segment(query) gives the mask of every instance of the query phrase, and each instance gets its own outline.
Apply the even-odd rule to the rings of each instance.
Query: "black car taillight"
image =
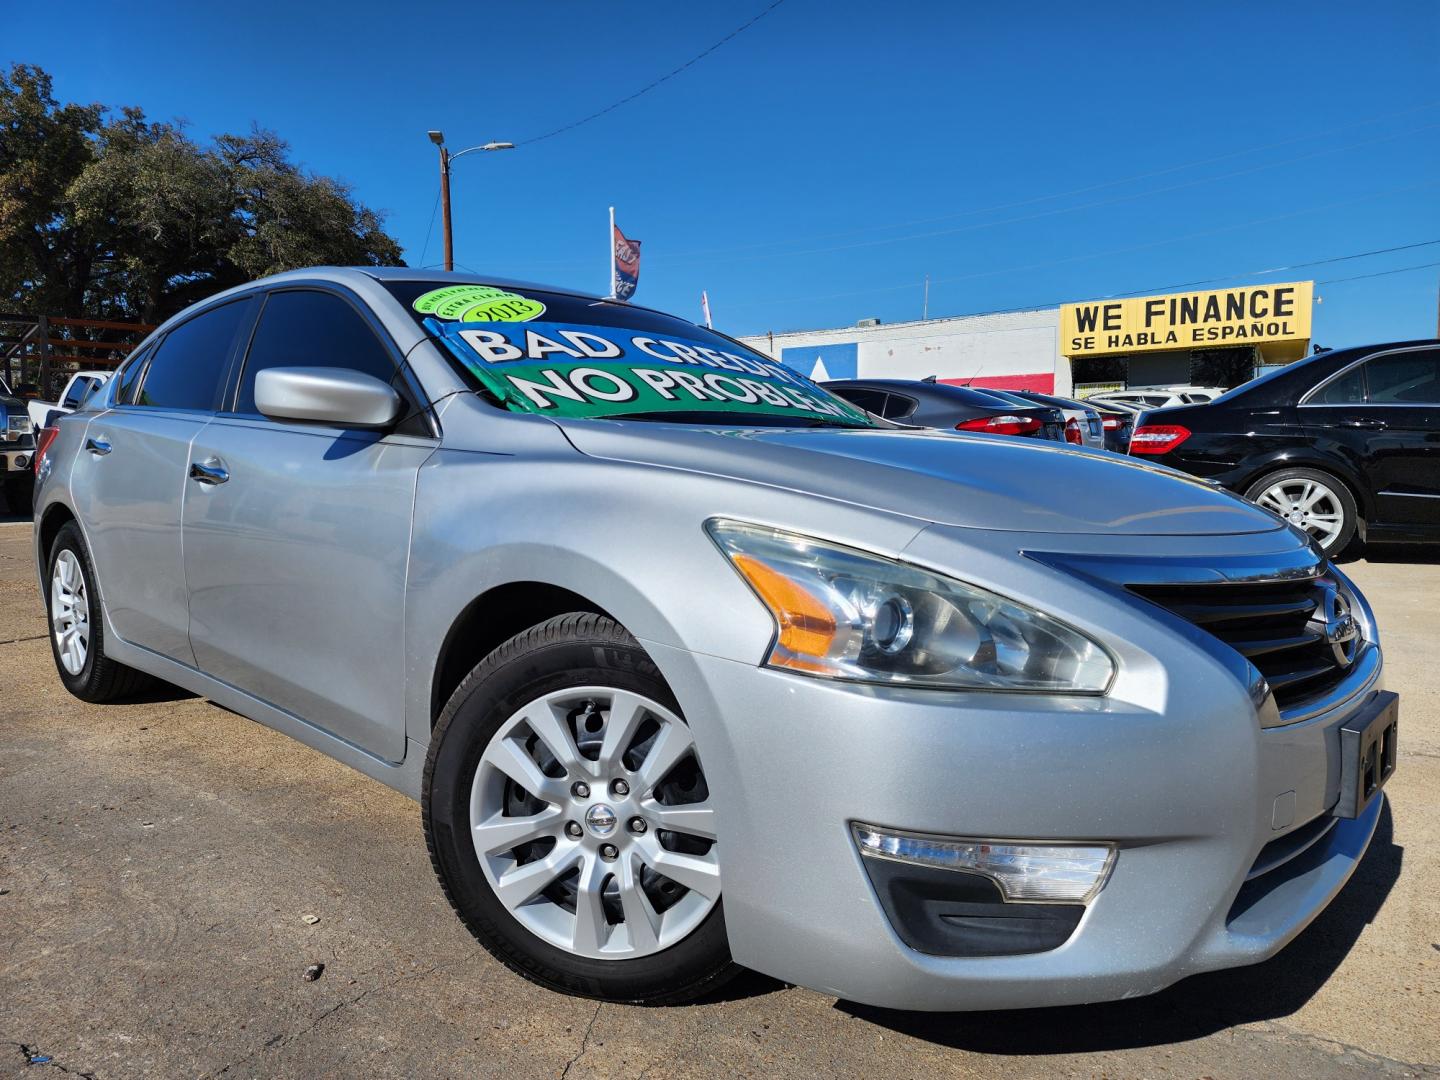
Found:
[[[959,422],[955,426],[957,430],[1007,435],[1032,435],[1040,429],[1041,421],[1035,418],[1013,415],[1000,415],[989,417],[981,417]]]
[[[1191,436],[1190,430],[1180,425],[1154,424],[1143,424],[1134,430],[1130,441],[1129,450],[1130,454],[1164,454],[1174,449]]]
[[[32,466],[36,475],[38,476],[41,463],[47,451],[58,434],[58,427],[51,426],[41,429],[36,438],[36,448],[32,458]]]

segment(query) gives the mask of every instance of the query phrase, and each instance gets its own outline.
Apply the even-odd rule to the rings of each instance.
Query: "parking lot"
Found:
[[[1153,998],[1106,1005],[1015,1013],[930,1015],[885,1012],[752,977],[733,985],[717,1000],[665,1011],[606,1005],[549,994],[511,974],[475,944],[449,910],[432,876],[414,803],[257,724],[179,692],[121,706],[87,707],[66,696],[54,672],[32,565],[30,524],[13,513],[0,518],[0,942],[0,1076],[39,1076],[32,1059],[81,1076],[603,1076],[820,1075],[1331,1076],[1440,1074],[1440,688],[1430,604],[1440,593],[1440,565],[1425,553],[1402,552],[1349,567],[1378,611],[1388,652],[1388,685],[1402,694],[1402,758],[1375,841],[1347,890],[1295,944],[1264,966],[1193,978]],[[314,982],[302,977],[314,963],[325,967]]]

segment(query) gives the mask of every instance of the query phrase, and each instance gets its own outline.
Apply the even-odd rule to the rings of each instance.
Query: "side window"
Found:
[[[1373,404],[1440,404],[1440,350],[1425,350],[1380,356],[1365,363],[1369,391],[1369,401]]]
[[[87,377],[75,378],[61,402],[62,407],[77,409],[93,385],[93,380]]]
[[[885,407],[886,393],[870,389],[846,386],[830,388],[836,395],[867,411],[881,416]]]
[[[241,327],[250,302],[246,299],[231,302],[206,311],[170,330],[155,352],[144,377],[135,403],[144,406],[207,411],[214,409],[216,395],[225,371],[237,333]]]
[[[1315,405],[1334,405],[1363,403],[1365,399],[1365,383],[1363,365],[1358,365],[1325,385],[1305,403]]]
[[[350,369],[364,373],[391,384],[397,371],[390,355],[365,320],[345,300],[333,294],[307,290],[274,292],[267,299],[245,363],[235,407],[237,414],[257,414],[253,388],[258,371],[282,367],[316,367]]]
[[[117,375],[118,382],[113,401],[117,405],[135,404],[135,394],[142,371],[148,358],[153,351],[153,347],[149,347],[140,353],[130,358]]]
[[[911,416],[916,410],[918,406],[918,401],[910,397],[891,393],[881,415],[887,419],[898,420]]]

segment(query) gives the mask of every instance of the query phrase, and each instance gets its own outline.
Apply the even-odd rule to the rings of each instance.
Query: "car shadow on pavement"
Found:
[[[1440,563],[1440,544],[1410,544],[1394,543],[1364,544],[1355,542],[1333,560],[1341,565],[1363,560],[1370,563],[1400,563],[1431,564]]]
[[[1326,983],[1379,910],[1399,876],[1404,849],[1394,844],[1391,811],[1386,803],[1370,847],[1349,883],[1313,924],[1276,957],[1255,966],[1193,976],[1156,995],[1122,1002],[1032,1010],[961,1013],[926,1013],[893,1011],[840,1001],[835,1007],[884,1028],[948,1047],[992,1054],[1035,1055],[1080,1053],[1162,1045],[1197,1039],[1237,1025],[1280,1018],[1296,1012]]]

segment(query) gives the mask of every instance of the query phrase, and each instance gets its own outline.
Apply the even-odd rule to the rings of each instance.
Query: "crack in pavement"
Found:
[[[39,1065],[57,1069],[63,1073],[80,1077],[90,1080],[97,1080],[93,1072],[73,1070],[52,1059],[40,1061],[34,1060],[38,1057],[46,1057],[26,1044],[12,1041],[8,1044],[16,1047],[23,1055],[27,1066]]]
[[[373,994],[389,990],[406,981],[427,976],[436,972],[475,959],[479,954],[478,950],[469,955],[433,965],[420,971],[407,973],[382,984],[364,989],[353,997],[343,999],[314,1017],[308,1024],[296,1031],[274,1035],[261,1046],[243,1057],[228,1063],[215,1072],[203,1074],[217,1078],[273,1049],[281,1047],[302,1038],[314,1030],[326,1019],[345,1008],[352,1007]]]
[[[50,635],[42,633],[36,635],[12,638],[4,640],[0,640],[0,646],[38,640],[43,640]]]
[[[1295,1028],[1276,1021],[1270,1021],[1260,1026],[1249,1026],[1251,1030],[1271,1038],[1311,1044],[1323,1050],[1339,1060],[1347,1061],[1370,1070],[1382,1068],[1388,1073],[1393,1071],[1405,1076],[1440,1075],[1440,1066],[1419,1062],[1407,1062],[1385,1056],[1351,1043]]]
[[[604,1003],[603,1001],[597,1001],[595,1008],[583,1034],[580,1046],[576,1054],[567,1062],[559,1075],[559,1080],[566,1080],[571,1070],[586,1053],[592,1032]]]

